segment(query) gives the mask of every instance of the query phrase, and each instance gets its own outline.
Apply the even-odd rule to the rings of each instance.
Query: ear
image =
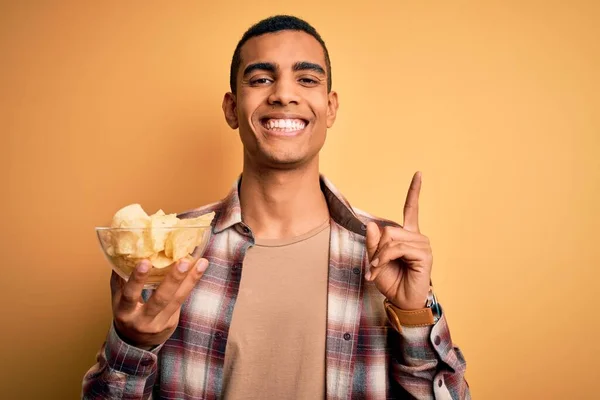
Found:
[[[335,91],[331,91],[328,95],[328,99],[327,122],[327,127],[330,128],[332,127],[336,119],[337,112],[339,104],[338,101],[338,96],[336,92]]]
[[[222,104],[222,108],[224,113],[225,118],[229,126],[233,129],[237,129],[239,125],[238,121],[237,112],[237,108],[236,97],[232,92],[227,92],[224,96]]]

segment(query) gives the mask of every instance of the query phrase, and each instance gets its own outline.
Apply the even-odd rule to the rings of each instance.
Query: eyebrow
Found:
[[[323,67],[318,64],[310,62],[303,61],[301,62],[296,62],[293,66],[293,71],[311,70],[312,71],[325,75],[325,71]]]
[[[258,70],[270,72],[275,72],[278,68],[275,64],[267,62],[260,62],[256,63],[250,64],[244,69],[243,76],[246,76],[254,71]],[[325,75],[325,71],[323,67],[318,64],[310,62],[304,61],[297,62],[292,66],[293,71],[311,70],[320,74]]]
[[[277,68],[276,67],[273,63],[264,62],[261,62],[257,63],[249,64],[244,70],[243,76],[246,76],[252,72],[258,70],[266,71],[271,72],[275,72]]]

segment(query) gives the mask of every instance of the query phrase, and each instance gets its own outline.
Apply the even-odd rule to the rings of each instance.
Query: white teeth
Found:
[[[303,120],[295,119],[270,119],[265,121],[263,125],[268,129],[277,129],[287,131],[294,131],[304,129],[306,125]]]

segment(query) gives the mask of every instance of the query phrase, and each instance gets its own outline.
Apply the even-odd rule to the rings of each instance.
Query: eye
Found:
[[[317,79],[309,77],[303,77],[299,79],[299,81],[300,83],[306,86],[314,86],[318,84],[319,82]]]
[[[263,77],[259,78],[256,78],[251,80],[250,83],[252,86],[260,86],[268,84],[273,82],[273,80],[269,78]]]

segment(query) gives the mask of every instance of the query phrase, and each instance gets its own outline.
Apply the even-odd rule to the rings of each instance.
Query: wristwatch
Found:
[[[402,332],[402,327],[421,327],[434,325],[441,318],[441,310],[433,290],[433,287],[430,286],[426,303],[423,309],[408,311],[400,309],[393,304],[386,298],[384,301],[384,306],[389,320],[393,328],[399,332]]]

